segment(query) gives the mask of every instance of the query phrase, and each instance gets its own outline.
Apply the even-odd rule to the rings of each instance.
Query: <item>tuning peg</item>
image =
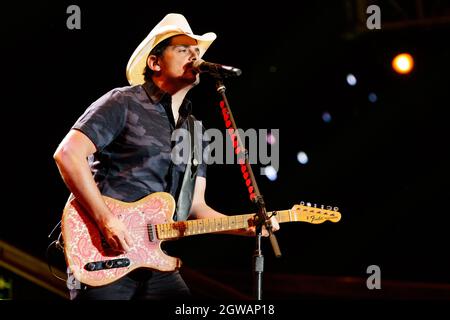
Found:
[[[330,211],[332,210],[332,207],[331,206],[327,206],[326,209]]]
[[[312,206],[310,202],[308,202],[305,204],[309,207],[311,207]]]
[[[300,201],[300,205],[303,206],[305,205],[305,202],[304,201]]]
[[[333,211],[337,211],[336,212],[340,209],[338,207],[334,207],[333,210]]]

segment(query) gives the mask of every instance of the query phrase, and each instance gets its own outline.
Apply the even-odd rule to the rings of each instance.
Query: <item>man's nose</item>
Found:
[[[197,60],[199,58],[199,54],[198,49],[194,47],[190,47],[189,49],[190,51],[190,60],[193,61]]]

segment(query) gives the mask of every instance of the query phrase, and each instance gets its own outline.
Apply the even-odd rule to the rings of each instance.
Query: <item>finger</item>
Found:
[[[275,231],[279,230],[280,228],[280,226],[276,218],[274,217],[272,217],[271,220],[272,226],[272,230]]]
[[[130,248],[127,243],[124,237],[123,238],[119,238],[120,248],[121,246],[121,251],[126,252],[127,252],[131,249]]]
[[[125,241],[129,248],[131,248],[134,244],[131,236],[127,233],[125,233]]]
[[[118,252],[122,253],[126,251],[125,248],[124,243],[123,245],[124,241],[125,240],[121,240],[121,237],[119,235],[115,235],[110,238],[113,240],[114,244],[113,249]]]
[[[118,241],[113,237],[109,237],[107,240],[107,241],[110,246],[112,250],[116,251],[120,251],[121,249],[120,250],[120,245]]]

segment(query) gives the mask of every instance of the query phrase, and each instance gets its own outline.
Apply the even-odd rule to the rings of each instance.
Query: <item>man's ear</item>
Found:
[[[161,70],[159,63],[159,60],[157,56],[153,55],[149,55],[147,59],[147,64],[148,66],[151,70],[156,72]]]

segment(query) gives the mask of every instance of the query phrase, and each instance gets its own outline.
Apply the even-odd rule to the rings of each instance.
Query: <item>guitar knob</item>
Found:
[[[106,262],[105,265],[108,269],[112,268],[114,265],[114,261],[112,260],[110,260]]]
[[[91,262],[92,263],[88,263],[86,266],[86,269],[90,271],[94,271],[96,268],[96,264]]]

